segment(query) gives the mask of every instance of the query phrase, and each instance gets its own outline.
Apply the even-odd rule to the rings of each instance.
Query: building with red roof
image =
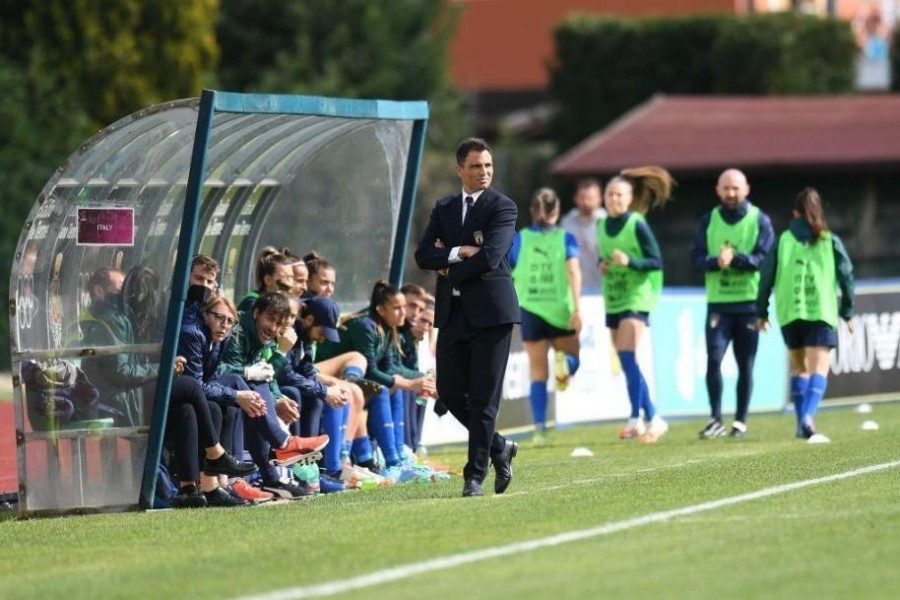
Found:
[[[675,284],[700,284],[700,277],[691,270],[688,256],[694,227],[701,214],[716,205],[715,185],[720,172],[728,167],[744,170],[751,185],[750,199],[770,215],[778,231],[786,226],[795,196],[806,186],[816,187],[823,197],[830,226],[845,240],[860,277],[897,277],[900,273],[900,250],[894,242],[900,234],[900,95],[884,94],[836,97],[713,97],[655,96],[553,161],[550,173],[563,180],[591,176],[606,180],[624,168],[652,164],[668,168],[679,182],[674,203],[649,217],[660,241],[666,261],[666,280]]]
[[[608,175],[637,164],[662,164],[673,172],[691,176],[719,171],[723,164],[739,165],[746,170],[772,172],[797,170],[828,172],[834,171],[873,172],[900,167],[900,95],[885,94],[838,97],[812,96],[764,97],[656,96],[562,155],[552,165],[552,174],[561,176]]]

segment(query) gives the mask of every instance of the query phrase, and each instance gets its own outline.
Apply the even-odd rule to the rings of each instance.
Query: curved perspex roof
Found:
[[[179,100],[146,108],[114,123],[83,144],[48,180],[24,225],[14,259],[10,289],[11,338],[14,370],[24,382],[23,363],[44,368],[66,360],[79,367],[101,360],[137,361],[163,377],[181,316],[174,316],[184,299],[190,254],[198,252],[213,256],[221,265],[220,288],[236,302],[255,286],[253,265],[263,246],[287,247],[300,256],[313,249],[338,268],[337,300],[346,312],[366,304],[373,281],[382,278],[400,279],[428,110],[425,102],[360,101],[311,97],[204,92],[202,99]],[[150,281],[146,302],[134,310],[155,310],[151,327],[145,318],[129,340],[91,335],[97,319],[91,308],[109,277],[106,268],[127,274],[125,296],[134,298]],[[17,427],[32,432],[40,415],[28,413],[28,394],[39,386],[17,386]],[[154,376],[144,382],[142,414],[121,425],[149,429],[156,416],[152,403]],[[32,510],[67,509],[71,503],[45,490],[29,496]],[[130,504],[138,501],[132,484],[117,498],[79,499],[83,506]],[[38,490],[38,479],[29,480],[25,464],[26,489]],[[92,381],[104,403],[104,383]]]

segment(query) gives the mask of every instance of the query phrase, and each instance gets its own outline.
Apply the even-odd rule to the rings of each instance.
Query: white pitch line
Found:
[[[900,460],[852,470],[828,476],[771,487],[749,493],[670,510],[653,513],[640,517],[613,522],[591,528],[469,552],[460,553],[419,562],[403,565],[337,581],[291,588],[249,596],[242,596],[237,600],[293,600],[327,596],[370,587],[404,579],[430,572],[495,558],[512,555],[606,535],[667,520],[678,517],[692,515],[732,505],[786,493],[804,488],[894,468],[900,467]]]

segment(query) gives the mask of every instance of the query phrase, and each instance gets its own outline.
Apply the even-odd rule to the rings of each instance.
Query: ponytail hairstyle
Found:
[[[821,198],[817,190],[811,187],[805,187],[797,197],[794,204],[794,212],[808,223],[813,234],[813,242],[817,242],[820,238],[822,233],[829,230],[827,223],[824,216]]]
[[[264,246],[261,251],[257,259],[255,270],[255,278],[257,289],[262,289],[264,284],[263,279],[264,273],[262,272],[263,268],[263,265],[272,255],[279,254],[278,249],[273,246]]]
[[[631,185],[633,198],[631,206],[631,210],[643,215],[653,209],[659,208],[666,204],[671,198],[671,194],[676,184],[675,180],[667,170],[656,166],[645,166],[621,170],[617,176],[608,182],[607,186],[619,180]]]
[[[333,271],[335,270],[334,266],[329,262],[323,258],[315,251],[311,251],[302,258],[308,269],[310,277],[314,276],[320,271],[329,269]]]
[[[542,187],[537,190],[532,197],[530,208],[532,222],[537,225],[543,227],[549,227],[555,225],[559,217],[560,205],[560,199],[554,190],[548,187]]]
[[[377,311],[377,307],[385,305],[396,296],[403,293],[397,288],[384,280],[378,280],[373,287],[372,293],[369,306],[369,315],[375,323],[380,335],[385,335],[384,323]],[[399,336],[396,328],[392,327],[390,332],[391,342],[398,350],[400,349]]]
[[[265,286],[264,280],[266,276],[274,276],[277,266],[283,266],[292,267],[294,261],[276,249],[274,252],[265,252],[259,256],[256,273],[258,289],[262,291]]]
[[[304,258],[296,254],[286,247],[283,247],[279,252],[290,259],[292,262],[292,266],[298,263],[305,263]]]

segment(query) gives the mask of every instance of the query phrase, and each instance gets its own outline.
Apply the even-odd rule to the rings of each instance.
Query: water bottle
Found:
[[[427,392],[423,392],[422,394],[416,397],[415,401],[417,405],[422,406],[427,405],[428,401],[431,397],[431,393]],[[425,373],[425,377],[433,377],[433,371],[429,369]]]

